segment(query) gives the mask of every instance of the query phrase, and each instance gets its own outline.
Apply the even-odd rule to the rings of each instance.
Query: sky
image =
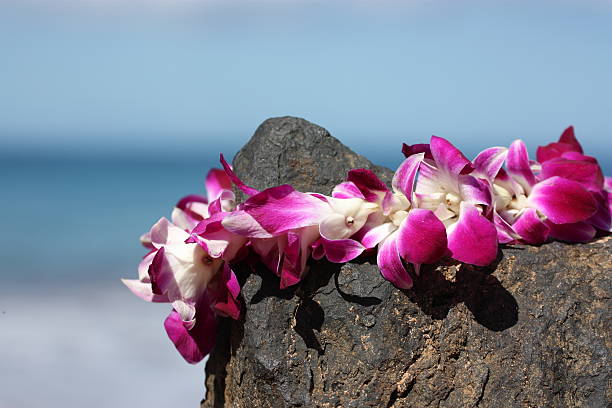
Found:
[[[222,151],[231,154],[247,141],[257,126],[269,116],[298,115],[323,126],[349,146],[378,160],[397,156],[402,142],[425,142],[431,134],[447,137],[471,155],[490,145],[507,145],[516,138],[524,139],[533,152],[536,146],[556,139],[566,126],[573,124],[587,152],[598,152],[609,163],[612,132],[612,23],[612,1],[519,1],[327,1],[95,0],[0,0],[0,48],[3,54],[0,69],[0,150],[53,154],[156,156],[177,158]]]

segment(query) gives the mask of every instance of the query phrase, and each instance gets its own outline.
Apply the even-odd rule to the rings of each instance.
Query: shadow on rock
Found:
[[[451,282],[439,271],[430,266],[422,266],[421,275],[415,278],[413,289],[402,291],[428,315],[437,320],[446,318],[451,309],[460,303],[464,302],[478,323],[492,331],[503,331],[515,325],[518,321],[518,304],[514,298],[491,273],[501,260],[499,256],[494,264],[486,267],[479,268],[462,264],[456,274],[456,282]]]
[[[295,319],[296,323],[294,329],[303,340],[308,348],[316,350],[320,356],[324,353],[323,349],[314,331],[320,332],[325,319],[324,311],[318,303],[311,299],[306,299],[301,301],[296,310],[295,315]]]
[[[493,331],[503,331],[515,325],[518,321],[518,304],[513,296],[504,288],[496,277],[492,275],[486,275],[479,271],[470,269],[467,265],[462,265],[456,277],[458,287],[465,291],[463,301],[474,316],[475,320],[480,324]]]
[[[297,287],[293,286],[285,289],[280,289],[280,278],[268,269],[262,263],[257,263],[251,272],[255,275],[259,277],[260,282],[260,286],[256,293],[252,297],[249,304],[256,304],[268,297],[274,297],[288,300],[292,298],[295,294]]]
[[[461,302],[461,295],[457,289],[456,284],[447,280],[443,274],[429,265],[422,265],[420,276],[416,277],[413,275],[414,281],[413,288],[409,290],[404,290],[403,293],[407,295],[411,301],[417,304],[424,313],[430,316],[434,319],[439,320],[446,318],[451,308]]]
[[[334,275],[334,279],[335,287],[337,291],[343,299],[349,302],[358,304],[362,306],[372,306],[380,304],[382,301],[380,298],[372,296],[361,296],[344,292],[340,287],[339,280],[340,269]]]

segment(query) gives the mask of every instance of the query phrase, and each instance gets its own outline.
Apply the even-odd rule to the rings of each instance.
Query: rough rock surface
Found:
[[[265,269],[241,274],[246,312],[241,322],[223,321],[217,344],[206,367],[207,395],[202,407],[604,407],[612,402],[610,347],[612,342],[610,316],[612,239],[603,238],[589,244],[571,245],[555,242],[540,246],[512,246],[501,249],[497,264],[482,269],[450,262],[423,270],[413,289],[401,292],[382,278],[371,255],[341,266],[323,262],[312,263],[310,276],[296,288],[278,291],[278,279]],[[377,167],[345,147],[322,128],[297,118],[267,119],[233,161],[236,171],[249,184],[259,188],[290,182],[301,190],[329,193],[351,167],[371,167],[389,182],[391,171]]]

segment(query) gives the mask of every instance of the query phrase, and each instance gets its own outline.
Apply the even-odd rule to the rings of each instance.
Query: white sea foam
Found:
[[[13,286],[0,288],[0,377],[2,381],[0,396],[0,408],[51,407],[128,408],[169,406],[178,407],[196,407],[204,394],[204,364],[192,366],[184,362],[163,331],[163,320],[170,309],[168,304],[148,304],[133,296],[125,289],[117,285],[110,287],[53,287],[21,288]]]

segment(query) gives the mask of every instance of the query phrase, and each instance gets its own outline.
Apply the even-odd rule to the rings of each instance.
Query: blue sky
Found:
[[[299,115],[325,127],[356,150],[376,156],[395,154],[401,141],[425,141],[432,133],[447,137],[471,154],[489,145],[503,145],[522,137],[531,148],[556,138],[567,124],[574,124],[588,152],[610,150],[612,135],[612,3],[601,1],[356,1],[276,1],[102,0],[10,1],[0,1],[0,48],[3,54],[0,79],[0,141],[6,148],[117,154],[149,153],[178,155],[207,150],[232,152],[248,139],[258,124],[269,116]]]

